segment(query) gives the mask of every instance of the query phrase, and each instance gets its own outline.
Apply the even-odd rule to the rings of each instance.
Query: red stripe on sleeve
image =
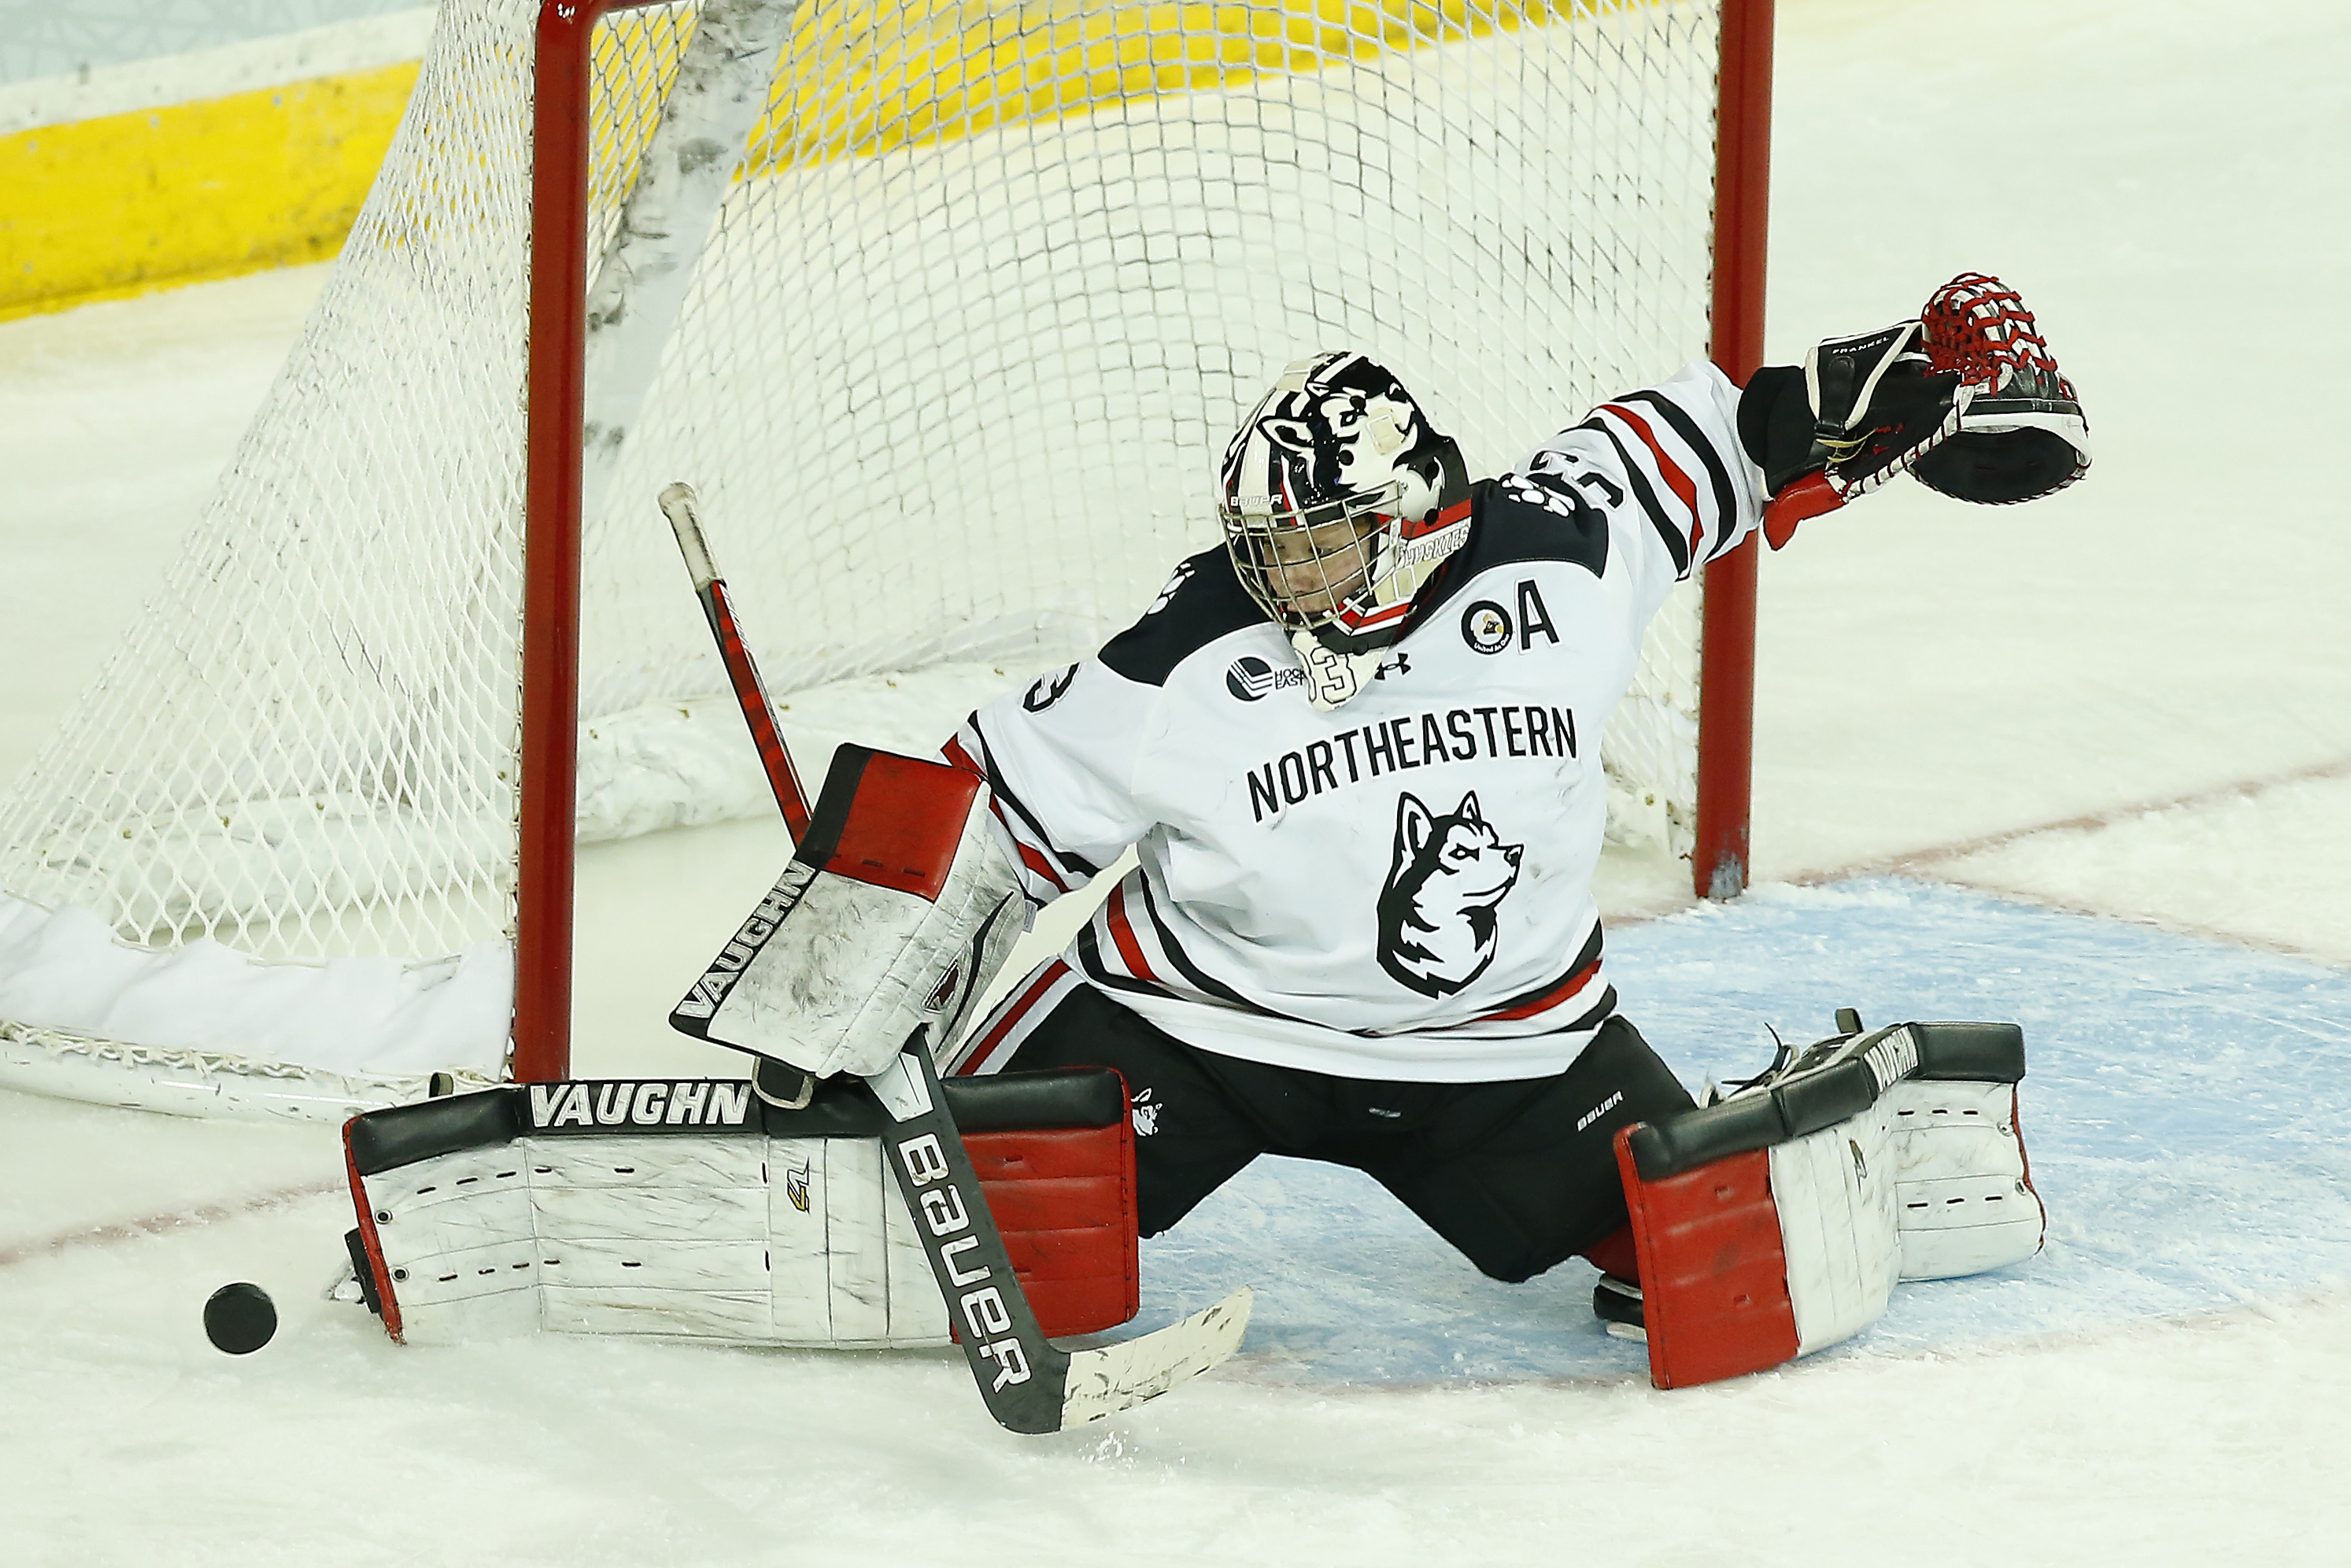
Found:
[[[1061,893],[1071,892],[1070,885],[1045,855],[1022,839],[1018,828],[997,800],[990,799],[990,810],[1012,840],[1025,866]]]
[[[1116,946],[1130,973],[1138,977],[1160,983],[1148,964],[1127,917],[1123,884],[1113,891],[1106,906],[1107,923]]]
[[[1703,555],[1704,526],[1698,508],[1696,486],[1687,474],[1666,453],[1648,423],[1639,415],[1623,404],[1603,404],[1604,411],[1626,422],[1653,454],[1668,486],[1686,506],[1692,519],[1691,545],[1693,559]]]
[[[1066,964],[1058,959],[1050,962],[1008,1008],[1004,1008],[993,1027],[965,1054],[965,1061],[955,1075],[965,1076],[980,1072],[1001,1040],[1023,1020],[1043,995],[1070,971]]]
[[[986,779],[986,771],[961,743],[959,737],[952,737],[942,748],[942,755],[950,765]]]
[[[992,813],[1012,841],[1025,866],[1059,892],[1065,894],[1071,891],[1071,884],[1046,856],[1024,839],[1019,828],[991,792],[989,807]],[[961,743],[959,737],[950,738],[941,749],[941,754],[951,766],[986,779],[986,771]]]

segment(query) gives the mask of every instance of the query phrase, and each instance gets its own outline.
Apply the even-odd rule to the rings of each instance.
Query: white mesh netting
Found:
[[[1332,346],[1362,348],[1395,370],[1485,473],[1606,396],[1659,378],[1707,349],[1716,3],[1260,0],[1237,5],[803,0],[758,128],[727,191],[646,397],[587,520],[582,668],[584,838],[768,809],[756,767],[702,766],[696,753],[742,747],[724,710],[679,703],[726,690],[654,495],[689,478],[777,688],[963,656],[1045,664],[1086,650],[1144,607],[1176,558],[1215,542],[1208,476],[1232,425],[1289,359]],[[446,0],[413,103],[335,275],[167,585],[89,697],[0,806],[0,1018],[150,1044],[235,1052],[235,1010],[190,1000],[172,1040],[138,1039],[86,948],[91,928],[158,951],[145,987],[194,949],[376,965],[388,1017],[451,972],[500,964],[512,924],[533,0]],[[1698,594],[1677,596],[1606,744],[1625,837],[1686,833],[1695,779]],[[695,24],[691,5],[622,13],[597,32],[593,245],[606,243]],[[354,1072],[389,1070],[341,987],[321,984],[318,1024],[272,1030],[266,1054]],[[406,1040],[395,1065],[497,1067],[505,998],[486,992],[436,1045]]]

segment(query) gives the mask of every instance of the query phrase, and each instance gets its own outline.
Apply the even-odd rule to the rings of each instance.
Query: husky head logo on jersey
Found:
[[[1426,997],[1446,997],[1461,990],[1485,970],[1494,957],[1498,906],[1517,881],[1524,845],[1501,843],[1499,833],[1484,820],[1474,791],[1464,795],[1451,814],[1437,816],[1408,790],[1400,795],[1391,871],[1378,900],[1378,959],[1383,968],[1400,983]]]
[[[1399,635],[1419,585],[1468,538],[1467,472],[1457,444],[1433,429],[1422,409],[1390,371],[1360,353],[1331,352],[1291,363],[1233,437],[1219,470],[1219,513],[1228,550],[1243,587],[1286,632],[1306,632],[1333,653],[1363,653],[1386,646]]]

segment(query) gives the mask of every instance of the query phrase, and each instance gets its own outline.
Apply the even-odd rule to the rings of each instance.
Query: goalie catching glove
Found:
[[[2041,497],[2070,485],[2085,474],[2091,462],[2086,419],[2073,384],[2062,375],[2032,314],[2016,293],[1991,276],[1970,273],[1952,279],[1927,303],[1921,322],[1926,350],[1935,370],[1954,372],[1976,391],[1964,407],[1957,434],[1920,455],[1911,470],[1923,484],[1959,499],[1985,504],[2010,504]]]
[[[1905,472],[1956,498],[1987,504],[2012,504],[2053,493],[2082,476],[2090,464],[2086,420],[2072,384],[2061,373],[2031,313],[2016,292],[1988,275],[1969,273],[1938,288],[1917,318],[1868,334],[1824,340],[1808,352],[1803,366],[1764,368],[1750,382],[1739,412],[1742,443],[1763,471],[1769,495],[1762,529],[1774,549],[1784,546],[1801,521],[1843,506]]]
[[[670,1016],[684,1033],[778,1061],[817,1078],[845,1072],[869,1076],[890,1065],[919,1030],[935,1058],[947,1050],[1027,924],[1029,906],[1009,858],[990,821],[988,791],[977,775],[945,765],[848,745],[838,748],[806,833],[782,876]]]

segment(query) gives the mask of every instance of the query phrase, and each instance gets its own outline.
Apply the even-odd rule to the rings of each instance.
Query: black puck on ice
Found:
[[[228,1354],[243,1355],[258,1350],[273,1337],[278,1318],[269,1294],[255,1283],[239,1281],[222,1286],[210,1296],[204,1308],[204,1327],[212,1344]]]

